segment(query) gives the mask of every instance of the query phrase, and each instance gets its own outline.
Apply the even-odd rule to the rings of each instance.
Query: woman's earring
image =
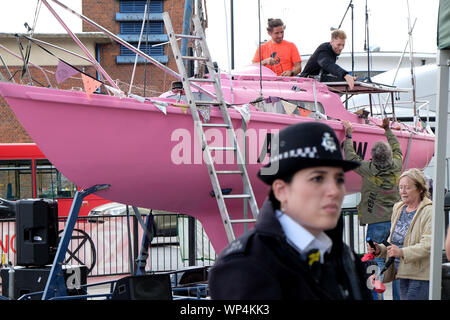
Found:
[[[282,213],[285,213],[286,212],[286,208],[285,208],[284,204],[282,204],[280,209]]]

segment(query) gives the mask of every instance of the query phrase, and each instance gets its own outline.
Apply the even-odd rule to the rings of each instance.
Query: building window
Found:
[[[143,13],[147,2],[146,0],[121,0],[120,3],[120,12],[123,13]],[[153,0],[151,1],[150,2],[150,6],[149,11],[152,12],[162,13],[163,11],[163,1],[161,0]]]
[[[142,22],[134,21],[130,22],[121,22],[120,25],[120,33],[123,34],[140,34],[142,26]],[[147,21],[144,26],[143,35],[150,34],[163,34],[164,32],[163,22],[155,21]]]
[[[32,164],[31,160],[0,160],[0,197],[9,200],[16,200],[26,198],[33,198],[33,193]]]
[[[160,56],[164,55],[164,46],[158,46],[152,47],[152,45],[151,44],[141,43],[140,50],[151,56]],[[137,55],[134,52],[123,46],[121,46],[120,51],[120,55],[123,56],[133,56]],[[130,43],[137,48],[138,44],[139,43]]]
[[[146,22],[144,26],[143,35],[140,49],[160,62],[167,63],[168,59],[167,55],[164,55],[164,46],[151,47],[155,44],[168,41],[168,37],[164,32],[164,25],[162,20],[163,4],[163,0],[153,0],[149,2],[150,6],[146,17]],[[116,14],[116,19],[120,24],[120,37],[131,44],[136,47],[140,36],[142,25],[142,21],[145,7],[147,0],[120,0],[120,12]],[[116,63],[134,63],[134,59],[135,53],[122,45],[120,49],[120,54],[116,59]],[[144,60],[140,58],[137,62],[143,62]]]

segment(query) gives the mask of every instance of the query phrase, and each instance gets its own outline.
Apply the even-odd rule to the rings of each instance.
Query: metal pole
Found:
[[[367,45],[366,50],[367,48],[367,66],[368,70],[367,81],[370,82],[371,82],[370,69],[370,51],[369,32],[369,20],[368,13],[367,0],[366,0],[365,7],[365,15],[366,19],[365,24]]]
[[[118,37],[114,34],[108,30],[83,15],[76,12],[68,7],[57,0],[51,0],[62,7],[78,17],[92,26],[98,29],[120,44],[149,61],[154,65],[170,75],[178,79],[181,79],[181,76],[176,72],[166,66],[145,53],[138,49],[133,46],[126,41]],[[198,85],[194,83],[191,83],[191,86],[203,92],[209,96],[215,98],[216,96],[212,93]]]
[[[190,216],[188,218],[188,250],[189,266],[195,266],[196,256],[196,222],[194,218]]]
[[[192,0],[185,0],[184,14],[183,19],[183,29],[182,33],[185,35],[189,35],[190,34],[191,24],[192,7]],[[186,56],[188,51],[188,40],[187,38],[183,38],[181,42],[181,52],[182,56]]]
[[[150,239],[145,232],[144,232],[141,243],[140,252],[139,256],[136,261],[136,275],[143,275],[145,274],[145,270],[146,262],[148,258],[148,253],[149,247],[153,238],[152,229],[153,231],[154,218],[151,210],[146,219],[145,225],[147,232],[151,234],[151,235]]]
[[[140,49],[144,28],[146,23],[147,11],[147,5],[146,3],[144,10],[144,14],[143,21],[141,27],[140,35],[138,45],[138,49]],[[136,68],[138,60],[138,54],[136,54],[131,78],[129,88],[128,95],[130,95],[132,90],[132,87],[134,79]]]
[[[234,49],[234,1],[232,0],[230,0],[230,24],[231,24],[230,28],[231,38],[231,69],[234,69],[235,62]]]
[[[90,53],[88,49],[84,46],[78,38],[67,26],[62,20],[52,7],[48,4],[47,0],[42,0],[42,2],[46,5],[48,9],[55,17],[59,22],[61,25],[68,33],[82,50],[91,61],[91,63],[95,66],[98,71],[100,71],[105,78],[111,85],[113,87],[118,90],[120,90],[120,89],[110,77],[106,72],[99,64],[96,60]]]
[[[57,296],[63,296],[67,294],[66,286],[64,282],[62,267],[67,250],[77,219],[84,197],[97,191],[109,188],[110,184],[105,184],[103,185],[96,185],[85,190],[77,191],[74,197],[68,218],[60,241],[58,247],[42,297],[42,300],[47,300]]]
[[[128,204],[127,206],[126,204],[126,209],[127,225],[127,229],[128,247],[128,251],[129,265],[130,275],[135,275],[134,270],[133,256],[133,252],[131,242],[130,220],[129,208]]]
[[[15,297],[14,298],[15,280],[15,272],[13,264],[12,266],[11,264],[8,273],[8,295],[9,299],[13,300]]]
[[[130,251],[130,254],[132,258],[132,265],[131,265],[133,272],[134,273],[131,274],[136,275],[136,267],[137,267],[133,262],[133,261],[137,261],[137,256],[139,253],[139,246],[138,227],[138,223],[139,223],[137,218],[136,215],[133,215],[133,249],[131,253]]]
[[[31,74],[28,67],[28,59],[25,59],[24,55],[23,54],[23,47],[21,43],[20,38],[17,38],[19,50],[22,59],[24,63],[23,69],[24,68],[22,72],[21,78],[22,80],[24,75],[24,71],[26,72],[29,78],[30,84],[33,85],[33,81],[31,75]]]
[[[431,245],[430,268],[430,277],[429,300],[441,300],[442,268],[442,253],[444,241],[444,199],[445,177],[441,171],[445,166],[448,112],[448,100],[449,72],[450,50],[438,50],[437,61],[438,68],[437,87],[437,106],[436,123],[435,158],[433,189],[432,224],[432,229],[431,233],[432,237]]]
[[[409,1],[407,0],[408,18],[408,28],[410,56],[410,71],[411,75],[412,95],[413,104],[414,118],[414,126],[417,127],[417,115],[416,94],[416,87],[414,69],[414,63],[413,44],[412,31],[411,27],[410,18]]]
[[[354,71],[354,7],[351,0],[350,4],[351,8],[351,16],[352,40],[352,54],[351,52],[352,58],[352,76],[355,76]]]

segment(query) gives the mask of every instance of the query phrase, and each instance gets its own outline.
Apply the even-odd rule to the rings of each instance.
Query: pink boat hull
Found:
[[[0,91],[30,136],[50,161],[68,178],[83,188],[99,184],[111,184],[109,189],[98,192],[99,197],[136,206],[183,213],[193,216],[201,221],[216,251],[220,252],[228,243],[215,198],[211,196],[212,186],[205,166],[202,161],[201,150],[194,135],[192,118],[188,110],[186,114],[181,108],[168,106],[166,116],[151,102],[142,103],[133,99],[94,94],[89,100],[84,92],[66,91],[4,83],[0,83]],[[256,161],[262,150],[267,133],[275,133],[288,125],[304,121],[317,121],[312,118],[260,112],[253,109],[247,128],[249,135],[247,149],[249,162],[248,171],[258,203],[262,204],[270,189],[255,176],[262,164]],[[416,134],[411,144],[408,161],[408,167],[424,168],[432,158],[434,149],[434,136],[427,134]],[[375,126],[364,125],[355,115],[349,113],[340,118],[352,118],[355,123],[354,141],[366,146],[365,159],[370,158],[370,150],[373,142],[384,138],[383,130]],[[216,162],[223,163],[216,170],[234,169],[232,152],[215,152]],[[361,178],[351,171],[346,178],[347,194],[360,192]],[[231,188],[233,193],[242,193],[240,180],[233,176],[224,176],[221,180],[221,188]],[[227,204],[232,219],[243,219],[243,200],[230,200]],[[403,153],[407,151],[410,135],[407,131],[396,131]],[[343,142],[344,136],[342,124],[336,120],[326,120],[327,124],[335,130],[339,139]],[[208,131],[217,145],[221,145],[220,139],[227,139],[222,129],[212,128]],[[231,108],[230,113],[235,129],[242,128],[243,122],[240,114]],[[210,123],[222,123],[218,110],[212,110]],[[243,232],[243,227],[237,226],[235,230],[237,235]],[[335,94],[330,93],[332,99],[339,99]]]

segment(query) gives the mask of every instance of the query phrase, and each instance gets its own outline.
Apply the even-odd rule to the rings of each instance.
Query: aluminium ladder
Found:
[[[180,77],[191,112],[194,123],[195,130],[200,140],[203,152],[203,158],[207,167],[221,216],[229,243],[236,239],[233,225],[255,222],[259,211],[258,207],[238,143],[236,136],[219,83],[219,82],[209,51],[199,17],[195,15],[193,16],[194,28],[194,35],[189,35],[175,34],[172,25],[168,12],[163,12],[163,19],[173,53],[179,72]],[[248,199],[253,218],[251,219],[231,219],[225,201],[230,199]],[[204,129],[209,127],[226,128],[230,142],[233,147],[222,146],[218,147],[212,147],[208,145]],[[216,170],[212,158],[211,151],[233,151],[235,156],[234,158],[237,163],[238,170]],[[219,175],[240,175],[242,179],[243,189],[243,194],[230,194],[224,195],[218,178]],[[213,84],[215,93],[212,101],[204,101],[196,100],[191,89],[191,82],[209,82]],[[197,106],[202,105],[219,106],[224,123],[202,123]],[[195,60],[203,63],[207,66],[210,78],[189,78],[184,64],[184,60]],[[201,45],[196,56],[182,56],[177,42],[177,38],[184,38],[196,42]]]

